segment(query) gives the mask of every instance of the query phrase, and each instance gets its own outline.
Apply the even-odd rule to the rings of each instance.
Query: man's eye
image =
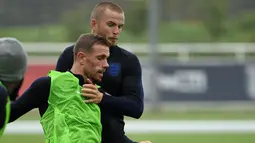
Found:
[[[97,57],[98,60],[103,60],[103,57]]]
[[[108,23],[108,24],[109,27],[113,27],[115,25],[112,23]]]

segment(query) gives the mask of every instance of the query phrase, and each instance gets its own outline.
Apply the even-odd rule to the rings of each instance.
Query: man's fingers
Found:
[[[142,141],[139,143],[153,143],[150,141]]]
[[[97,95],[88,93],[81,93],[82,96],[89,98],[96,98]]]
[[[97,89],[96,85],[90,84],[84,84],[83,87],[84,88]]]
[[[96,94],[97,94],[97,91],[93,89],[88,88],[85,88],[81,89],[82,93]]]
[[[96,103],[97,100],[95,99],[89,99],[84,101],[86,103]]]

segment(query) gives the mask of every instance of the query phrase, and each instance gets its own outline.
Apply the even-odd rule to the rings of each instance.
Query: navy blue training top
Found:
[[[132,142],[125,136],[124,127],[124,120],[123,122],[124,115],[135,118],[140,118],[143,112],[144,106],[144,95],[142,81],[142,71],[140,62],[136,55],[128,51],[117,46],[111,46],[110,49],[110,56],[108,59],[109,66],[105,73],[103,77],[102,82],[98,83],[102,88],[105,91],[102,102],[100,105],[101,109],[101,121],[103,126],[102,139],[102,143],[113,143],[113,140],[118,134],[122,140],[115,143],[127,143]],[[64,72],[72,68],[73,60],[73,51],[74,45],[66,48],[60,56],[57,63],[56,70]]]
[[[144,96],[143,92],[141,66],[139,61],[137,57],[133,54],[119,47],[115,46],[110,48],[110,56],[108,59],[109,67],[104,74],[102,82],[96,83],[102,87],[101,93],[103,91],[103,98],[100,104],[101,114],[101,122],[103,126],[102,139],[102,143],[133,143],[125,136],[124,127],[123,115],[135,118],[138,118],[142,115],[144,106],[143,101]],[[47,103],[49,94],[50,86],[50,77],[41,77],[34,81],[31,85],[17,101],[13,102],[12,101],[10,123],[34,108],[39,108],[40,113],[41,117],[47,109],[48,105]],[[71,46],[66,48],[60,56],[57,63],[56,70],[64,72],[70,70],[72,66],[73,60],[73,46]],[[81,76],[75,75],[79,78]],[[81,85],[84,83],[80,83]]]

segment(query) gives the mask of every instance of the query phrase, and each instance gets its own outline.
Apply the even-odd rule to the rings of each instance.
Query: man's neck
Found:
[[[76,65],[74,63],[70,71],[74,74],[76,74],[81,75],[84,79],[84,83],[87,79],[87,76],[85,75],[84,74],[80,67],[79,67]]]

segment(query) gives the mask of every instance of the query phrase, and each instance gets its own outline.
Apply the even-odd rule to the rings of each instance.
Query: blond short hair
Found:
[[[90,19],[91,17],[91,20],[94,19],[98,20],[102,16],[105,11],[106,10],[108,9],[112,11],[120,13],[124,13],[123,9],[117,4],[112,2],[100,2],[102,3],[97,4],[92,11]]]

